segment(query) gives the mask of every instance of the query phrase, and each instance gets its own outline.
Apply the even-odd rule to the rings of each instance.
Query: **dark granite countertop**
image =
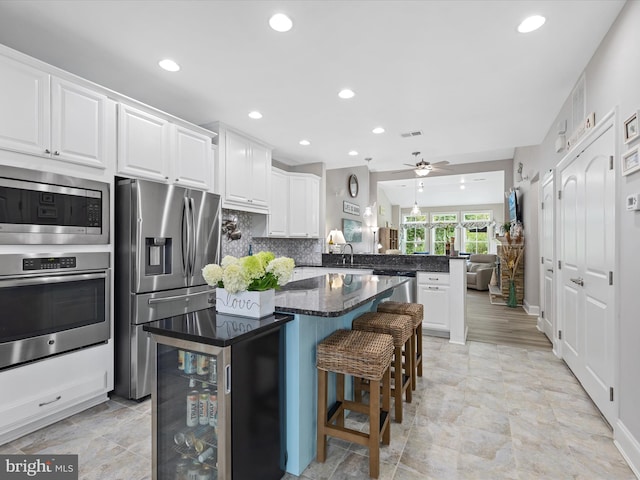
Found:
[[[372,300],[390,295],[393,288],[408,281],[407,277],[346,274],[336,273],[290,282],[276,291],[275,305],[278,312],[300,314],[323,317],[338,317]]]
[[[295,318],[291,315],[279,313],[259,319],[217,313],[213,307],[207,309],[168,318],[145,324],[143,329],[152,333],[198,343],[224,347],[234,344],[280,326]]]
[[[350,263],[350,254],[345,255],[346,260],[346,264],[342,263],[343,254],[322,254],[322,268],[350,268],[354,269],[359,268],[396,271],[411,271],[440,272],[445,273],[449,272],[449,260],[465,260],[466,262],[467,257],[455,257],[439,255],[399,255],[377,254],[353,254],[353,264]]]

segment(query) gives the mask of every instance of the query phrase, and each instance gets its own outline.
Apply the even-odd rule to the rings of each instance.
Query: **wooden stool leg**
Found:
[[[409,384],[406,390],[406,399],[407,403],[412,403],[412,394],[413,372],[415,357],[412,357],[412,350],[413,338],[411,335],[407,340],[404,347],[405,360],[405,372],[407,376]],[[403,384],[401,385],[404,391],[404,373],[402,377]]]
[[[360,403],[362,403],[362,379],[358,377],[354,377],[354,401]]]
[[[402,388],[403,384],[402,375],[402,347],[395,347],[394,352],[394,372],[393,376],[394,380],[394,384],[393,393],[395,405],[395,421],[402,424],[403,412],[403,401],[402,397],[403,395]]]
[[[324,463],[326,459],[326,442],[325,427],[327,415],[327,384],[328,372],[324,370],[318,370],[318,389],[317,438],[317,455],[316,460],[320,463]]]
[[[344,403],[345,395],[345,375],[340,373],[336,373],[336,400],[339,402]],[[344,408],[342,408],[339,415],[336,420],[336,425],[344,428],[345,417]]]
[[[385,445],[390,445],[390,409],[391,387],[391,371],[389,366],[386,370],[383,376],[382,397],[382,410],[386,412],[387,416],[387,424],[383,434],[383,438],[382,440]]]
[[[370,383],[369,420],[369,436],[368,440],[369,456],[369,476],[373,478],[378,478],[379,474],[380,454],[379,450],[380,436],[380,395],[375,393],[380,391],[380,381],[371,381]]]
[[[416,372],[416,345],[417,339],[416,330],[414,327],[413,333],[411,339],[411,349],[410,356],[412,360],[412,366],[410,370],[411,374],[411,389],[416,390],[417,383]]]
[[[419,357],[419,361],[417,365],[417,375],[422,378],[423,374],[423,347],[422,328],[422,324],[420,324],[417,329],[417,356]]]

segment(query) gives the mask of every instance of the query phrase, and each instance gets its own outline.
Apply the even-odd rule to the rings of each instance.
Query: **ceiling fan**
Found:
[[[403,164],[413,168],[414,173],[418,176],[422,177],[426,176],[433,171],[440,170],[451,170],[443,167],[450,163],[447,161],[442,161],[435,163],[431,163],[422,159],[414,164]],[[412,155],[415,157],[416,161],[419,154],[420,156],[420,152],[412,152]],[[401,171],[394,173],[399,173],[403,171]]]

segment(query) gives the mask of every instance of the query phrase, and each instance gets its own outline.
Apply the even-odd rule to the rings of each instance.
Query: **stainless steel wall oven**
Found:
[[[0,369],[10,367],[56,354],[104,342],[110,338],[110,254],[106,252],[88,252],[83,253],[25,254],[4,254],[0,255]]]
[[[106,183],[38,171],[2,166],[0,170],[0,243],[17,245],[26,244],[109,244],[109,185]]]

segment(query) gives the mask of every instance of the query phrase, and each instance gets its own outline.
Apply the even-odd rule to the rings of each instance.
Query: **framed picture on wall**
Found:
[[[353,242],[362,242],[362,222],[354,220],[348,219],[342,219],[342,230],[346,241],[350,243]]]
[[[624,131],[623,129],[624,137],[624,143],[630,143],[640,136],[640,130],[638,122],[638,112],[634,112],[624,123]]]
[[[632,149],[622,154],[621,158],[622,164],[622,175],[628,175],[639,170],[640,170],[640,156],[639,152],[640,146],[637,146]]]

